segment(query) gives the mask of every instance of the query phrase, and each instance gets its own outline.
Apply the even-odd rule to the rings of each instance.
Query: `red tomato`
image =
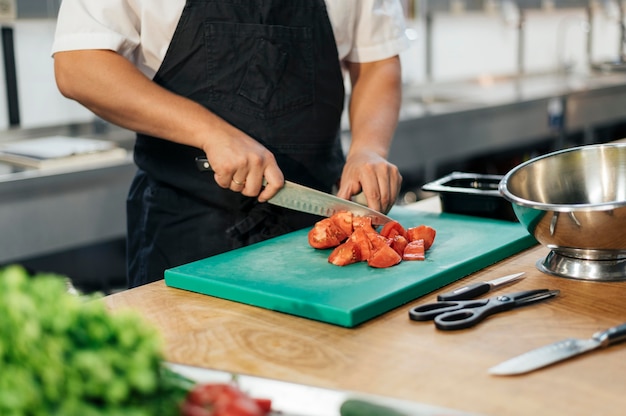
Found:
[[[362,261],[366,261],[369,257],[372,251],[373,247],[371,241],[366,233],[363,229],[359,227],[354,231],[350,237],[350,240],[354,242],[359,245],[360,251],[360,256]]]
[[[329,256],[328,261],[333,264],[340,266],[343,266],[355,263],[361,261],[360,248],[358,244],[351,240],[347,240],[346,242],[340,245],[333,250]]]
[[[380,268],[393,266],[403,260],[425,260],[425,253],[433,244],[436,234],[435,229],[425,225],[421,225],[406,229],[397,221],[391,221],[384,225],[379,234],[372,225],[371,217],[356,216],[347,211],[341,211],[316,223],[308,235],[309,243],[312,247],[321,249],[334,248],[328,259],[329,262],[336,265],[343,266],[361,261],[367,261],[369,266]]]
[[[390,240],[376,233],[368,233],[367,236],[370,241],[372,245],[372,251],[375,251],[385,246],[389,247],[390,245]]]
[[[213,409],[209,407],[205,407],[201,405],[193,403],[187,400],[182,403],[180,410],[181,410],[181,416],[213,416],[214,414]]]
[[[271,412],[272,408],[272,401],[271,399],[263,398],[253,398],[253,399],[257,404],[262,411],[267,414],[267,413]]]
[[[239,389],[229,384],[217,383],[212,383],[208,384],[202,384],[197,386],[188,393],[187,399],[191,402],[200,405],[214,404],[220,401],[230,401],[242,394]]]
[[[379,233],[383,236],[392,239],[397,235],[400,235],[405,238],[407,237],[406,231],[400,223],[396,221],[390,221],[385,224]]]
[[[396,251],[389,246],[385,244],[373,252],[368,260],[368,266],[376,268],[385,268],[393,266],[401,262],[402,258]]]
[[[404,236],[400,235],[396,235],[391,241],[391,248],[392,248],[401,256],[403,255],[406,245],[407,247],[408,241]]]
[[[402,257],[403,260],[425,260],[425,243],[423,239],[414,240],[409,242],[405,248]]]
[[[328,218],[324,218],[316,223],[313,228],[309,231],[308,236],[309,243],[313,248],[322,249],[336,247],[344,241],[349,236],[342,229],[338,227],[332,219]]]
[[[189,392],[181,408],[181,412],[183,416],[265,416],[271,409],[271,400],[267,399],[252,399],[240,390],[234,385],[219,383],[208,383],[197,386]]]
[[[370,217],[360,216],[354,216],[353,219],[353,229],[361,228],[367,233],[377,233],[375,229],[374,229],[372,225],[372,221]]]
[[[353,214],[348,211],[341,211],[336,213],[330,217],[337,226],[348,236],[352,234],[353,230]]]
[[[432,245],[434,241],[436,234],[436,230],[426,225],[419,225],[419,226],[407,229],[407,237],[409,241],[412,241],[422,239],[424,240],[424,247],[427,251]]]

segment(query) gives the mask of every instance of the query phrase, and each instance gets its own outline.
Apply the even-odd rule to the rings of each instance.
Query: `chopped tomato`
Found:
[[[261,410],[267,414],[267,413],[271,412],[272,408],[272,401],[271,399],[263,398],[253,398],[253,399],[257,404]]]
[[[342,229],[338,227],[332,219],[328,218],[324,218],[316,223],[313,228],[309,231],[308,236],[309,243],[313,248],[323,249],[335,247],[342,243],[348,236]]]
[[[392,239],[397,235],[400,235],[405,238],[407,237],[405,228],[399,222],[395,221],[390,221],[385,224],[379,233],[383,236]]]
[[[374,229],[372,225],[372,221],[370,217],[360,216],[355,216],[353,219],[353,227],[354,229],[361,228],[367,233],[377,233],[375,229]]]
[[[407,237],[409,241],[412,241],[422,239],[424,240],[424,247],[427,251],[432,245],[434,241],[436,234],[436,230],[426,225],[420,225],[418,226],[407,229]]]
[[[370,267],[381,268],[385,268],[393,266],[401,262],[402,258],[396,251],[389,246],[385,244],[374,251],[369,258],[367,263]]]
[[[339,266],[343,266],[355,263],[361,261],[361,257],[360,248],[358,244],[351,240],[347,240],[347,241],[335,248],[328,257],[328,261],[331,263]]]
[[[379,268],[390,267],[404,260],[425,260],[425,253],[433,244],[436,234],[435,229],[425,225],[421,225],[406,229],[397,221],[391,221],[385,224],[379,234],[374,227],[370,217],[356,216],[347,211],[341,211],[328,218],[320,220],[308,233],[309,244],[313,247],[319,249],[334,248],[328,258],[329,263],[342,266],[366,260],[369,266]]]
[[[367,234],[367,236],[370,241],[372,245],[372,250],[375,251],[385,246],[389,247],[390,245],[390,240],[376,233],[371,233]]]
[[[341,211],[334,214],[330,217],[337,226],[348,236],[352,234],[353,230],[353,214],[348,211]]]
[[[391,240],[391,248],[393,248],[398,254],[402,256],[406,247],[408,243],[408,241],[404,236],[400,235],[395,235]]]
[[[188,393],[186,399],[182,405],[181,412],[182,416],[263,416],[268,414],[271,410],[271,401],[268,399],[253,399],[233,385],[221,383],[208,383],[197,386]]]
[[[367,234],[363,229],[359,227],[354,231],[350,237],[350,240],[354,242],[359,245],[360,250],[360,254],[361,260],[366,261],[369,257],[372,251],[373,247],[370,239]]]
[[[417,261],[425,260],[425,241],[422,239],[418,239],[409,242],[406,246],[403,253],[402,258],[404,260],[419,260]]]

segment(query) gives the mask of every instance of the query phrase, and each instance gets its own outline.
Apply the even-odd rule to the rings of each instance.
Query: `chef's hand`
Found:
[[[234,191],[250,197],[256,197],[261,202],[265,202],[277,193],[284,185],[284,177],[272,153],[257,141],[236,128],[227,129],[228,134],[214,135],[209,142],[205,144],[204,149],[214,174],[215,181],[220,187]],[[266,182],[264,187],[264,178]]]
[[[353,153],[348,156],[343,171],[337,196],[345,199],[349,199],[362,191],[366,199],[368,207],[383,213],[387,213],[392,208],[399,194],[402,180],[402,177],[397,167],[378,154],[374,152],[363,151],[358,153]]]

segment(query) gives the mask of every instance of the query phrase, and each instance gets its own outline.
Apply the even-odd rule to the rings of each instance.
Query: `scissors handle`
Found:
[[[459,310],[467,308],[477,308],[486,305],[490,301],[487,299],[480,300],[472,300],[450,301],[431,303],[416,306],[409,310],[409,318],[416,321],[426,321],[435,319],[437,316],[448,313],[452,313]]]
[[[496,313],[513,309],[517,307],[531,304],[545,300],[557,295],[559,290],[537,289],[502,295],[487,299],[483,306],[474,307],[466,306],[457,310],[451,310],[435,317],[434,321],[437,328],[443,330],[452,330],[468,328],[475,325],[483,320],[487,317]]]
[[[438,329],[445,330],[453,330],[469,328],[477,324],[489,316],[502,311],[513,309],[516,305],[515,301],[510,299],[502,301],[493,299],[483,306],[472,308],[465,308],[454,311],[450,311],[439,315],[434,318],[435,325]]]

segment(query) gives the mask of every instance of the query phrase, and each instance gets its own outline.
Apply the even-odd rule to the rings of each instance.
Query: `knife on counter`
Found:
[[[488,281],[469,284],[449,292],[438,295],[437,300],[440,301],[452,301],[473,299],[481,295],[489,292],[499,287],[513,283],[521,279],[526,272],[520,272]]]
[[[371,217],[373,226],[383,225],[393,220],[391,218],[377,211],[355,202],[349,201],[321,191],[288,181],[285,181],[284,186],[268,202],[275,205],[320,216],[329,217],[338,212],[343,211],[349,211],[358,216]],[[201,171],[212,171],[211,167],[206,157],[197,157],[195,160],[197,168]]]
[[[593,334],[590,339],[580,339],[570,338],[562,340],[528,352],[503,362],[489,369],[489,373],[495,375],[515,375],[530,372],[564,360],[599,348],[603,348],[626,340],[626,323]]]

